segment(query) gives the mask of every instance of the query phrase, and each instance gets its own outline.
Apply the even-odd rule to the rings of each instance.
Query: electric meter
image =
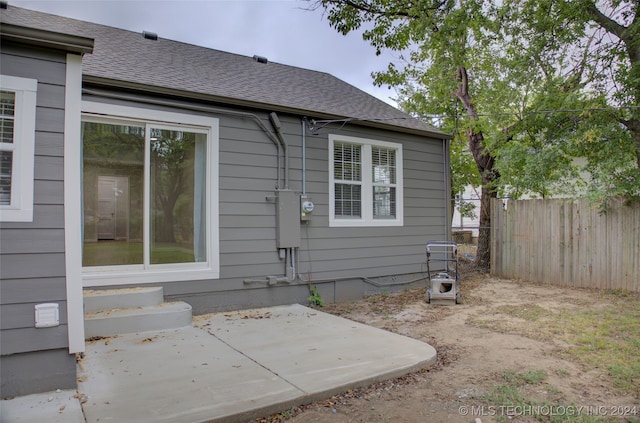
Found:
[[[311,215],[315,207],[314,203],[307,197],[303,195],[300,199],[300,211],[301,221],[309,221],[311,217]]]
[[[309,201],[304,201],[302,204],[302,208],[304,213],[309,213],[313,212],[315,206],[314,206],[313,202]]]

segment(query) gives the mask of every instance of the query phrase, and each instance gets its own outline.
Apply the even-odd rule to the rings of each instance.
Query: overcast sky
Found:
[[[9,7],[13,5],[139,32],[148,31],[157,33],[159,37],[249,56],[258,55],[267,57],[270,61],[329,73],[391,104],[396,92],[385,87],[374,87],[370,73],[386,69],[387,65],[394,57],[392,53],[384,53],[377,57],[373,48],[361,38],[361,33],[352,33],[345,37],[330,27],[322,9],[309,11],[309,3],[302,0],[207,0],[193,1],[175,0],[171,1],[145,0],[9,0]]]

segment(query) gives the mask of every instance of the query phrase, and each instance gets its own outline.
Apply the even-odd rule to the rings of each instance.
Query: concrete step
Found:
[[[123,308],[144,307],[159,305],[163,303],[163,291],[162,287],[142,287],[138,288],[128,288],[100,290],[84,290],[84,312],[93,312]]]
[[[192,322],[192,307],[184,302],[173,302],[150,306],[127,308],[118,308],[93,312],[85,312],[85,339],[103,336],[111,336],[128,333],[169,329],[191,326]]]

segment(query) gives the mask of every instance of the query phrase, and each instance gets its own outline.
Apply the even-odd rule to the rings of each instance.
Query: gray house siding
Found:
[[[39,391],[75,387],[75,357],[69,354],[67,333],[64,234],[63,177],[64,119],[66,64],[66,53],[15,45],[3,41],[0,63],[0,74],[34,79],[38,80],[37,97],[34,171],[34,210],[32,222],[0,222],[0,338],[1,398]],[[34,305],[46,302],[58,302],[60,309],[60,325],[56,327],[35,329]]]
[[[302,277],[289,284],[267,285],[267,276],[285,276],[284,260],[279,258],[276,246],[276,206],[273,199],[278,176],[276,147],[255,122],[249,119],[212,112],[208,115],[220,119],[219,140],[219,191],[220,279],[185,282],[163,283],[165,295],[170,299],[187,301],[193,306],[195,314],[224,310],[299,302],[306,303],[309,295],[309,283],[317,285],[327,302],[350,300],[381,289],[362,280],[390,277],[409,281],[420,277],[425,259],[426,240],[447,238],[444,141],[352,124],[327,126],[318,135],[306,134],[306,191],[317,206],[308,224],[302,223],[297,273]],[[329,188],[328,133],[400,143],[403,147],[404,185],[404,225],[399,227],[329,227]],[[301,116],[280,113],[279,117],[289,152],[289,189],[302,192],[302,151]],[[89,100],[171,111],[175,109],[140,103],[101,99],[94,96],[84,96]],[[271,129],[267,111],[247,110],[256,115]],[[247,279],[265,281],[245,283]],[[200,110],[187,113],[204,114]]]
[[[420,272],[424,257],[424,244],[428,238],[442,239],[445,235],[442,227],[444,222],[442,203],[444,199],[444,186],[442,158],[442,141],[353,126],[338,131],[328,128],[322,131],[324,135],[307,137],[307,168],[311,169],[307,179],[307,192],[317,205],[314,215],[308,227],[302,231],[300,272],[305,276],[312,269],[312,279],[343,278],[349,276],[372,277]],[[329,228],[329,200],[327,132],[399,143],[403,145],[404,166],[404,225],[400,227],[375,227]]]
[[[260,64],[250,58],[163,39],[153,41],[142,38],[141,34],[11,7],[2,11],[1,74],[38,80],[37,91],[33,221],[24,223],[0,222],[0,357],[2,398],[75,386],[75,357],[68,352],[82,350],[80,322],[80,263],[73,263],[80,253],[79,226],[64,224],[77,218],[75,204],[64,204],[65,186],[69,197],[79,198],[74,177],[64,181],[64,175],[75,175],[80,146],[71,141],[80,134],[72,128],[77,120],[80,77],[79,60],[67,61],[67,53],[86,54],[82,63],[83,100],[213,117],[218,121],[218,205],[219,278],[158,283],[168,300],[183,300],[191,304],[195,314],[226,310],[307,302],[311,285],[316,286],[326,302],[347,301],[371,293],[422,285],[425,241],[447,238],[448,168],[447,135],[328,74],[272,63]],[[403,156],[403,226],[330,227],[329,142],[330,134],[402,144]],[[267,135],[262,127],[272,128],[268,115],[277,110],[288,147],[288,189],[299,194],[306,185],[306,193],[317,206],[308,224],[298,222],[299,204],[292,204],[293,233],[300,224],[300,247],[295,249],[296,279],[269,285],[267,277],[283,278],[288,272],[278,250],[276,187],[284,188],[283,160],[279,160],[275,134]],[[331,124],[314,133],[307,129],[303,176],[302,117],[313,119],[347,116],[382,120]],[[60,326],[35,329],[34,305],[47,302],[59,304]],[[99,279],[100,275],[84,279],[85,287]],[[139,62],[156,64],[140,69]],[[67,323],[67,307],[74,318]]]

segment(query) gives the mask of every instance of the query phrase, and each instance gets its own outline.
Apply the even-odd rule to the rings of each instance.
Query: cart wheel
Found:
[[[457,304],[461,304],[461,296],[460,292],[457,292],[455,298],[455,303]]]

